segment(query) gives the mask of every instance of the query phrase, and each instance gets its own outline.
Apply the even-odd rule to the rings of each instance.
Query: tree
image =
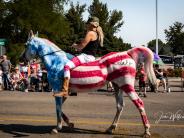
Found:
[[[165,30],[167,44],[170,46],[173,53],[173,54],[178,55],[176,54],[180,54],[184,55],[184,34],[183,30],[184,26],[183,24],[179,22],[175,22],[174,25],[169,27],[169,30]]]
[[[0,27],[2,27],[3,16],[3,12],[5,7],[5,5],[3,1],[4,0],[0,0]]]
[[[68,50],[73,53],[75,53],[73,52],[75,51],[68,46],[72,45],[74,42],[77,43],[77,41],[82,40],[80,39],[84,37],[85,26],[85,22],[82,15],[84,13],[86,5],[79,5],[79,4],[78,2],[75,6],[71,1],[70,5],[70,9],[65,14],[65,16],[67,20],[69,23],[69,33],[66,37],[65,35],[65,39],[67,43],[66,42],[66,47],[64,49],[68,51]],[[71,51],[72,49],[73,51]]]
[[[30,30],[38,31],[39,32],[39,36],[43,36],[50,39],[51,40],[56,43],[61,43],[61,37],[67,35],[69,29],[69,25],[68,22],[63,14],[62,10],[58,10],[61,9],[61,5],[55,6],[60,2],[64,2],[67,0],[30,0],[12,0],[10,1],[2,3],[4,4],[4,8],[0,10],[2,10],[1,16],[0,18],[3,18],[0,25],[0,36],[9,40],[9,44],[7,48],[7,51],[9,55],[14,55],[15,51],[10,51],[11,47],[15,44],[20,44],[20,47],[23,46],[21,43],[25,43],[27,39],[27,35]],[[18,58],[12,58],[12,60],[13,60]]]
[[[159,39],[158,40],[158,54],[161,55],[172,55],[172,53],[170,53],[170,46],[169,46],[164,43]],[[154,53],[156,50],[156,39],[149,41],[148,44],[148,48],[150,48]]]

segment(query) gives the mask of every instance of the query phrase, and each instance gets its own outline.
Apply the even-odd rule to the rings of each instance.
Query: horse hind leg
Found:
[[[117,109],[116,114],[113,121],[111,125],[106,131],[106,132],[111,134],[112,133],[114,132],[117,127],[119,119],[120,119],[121,113],[123,111],[123,107],[124,105],[122,92],[117,85],[113,83],[114,88],[115,92],[116,106]]]
[[[151,135],[149,129],[150,129],[150,125],[146,114],[143,101],[142,101],[135,91],[134,86],[129,85],[125,85],[122,87],[123,91],[125,91],[129,97],[138,109],[140,113],[142,120],[145,130],[144,137],[150,137]]]

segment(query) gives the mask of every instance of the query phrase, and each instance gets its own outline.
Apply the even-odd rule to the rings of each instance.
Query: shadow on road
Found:
[[[31,125],[17,124],[0,124],[0,130],[3,132],[14,135],[13,137],[22,137],[29,136],[29,134],[48,134],[50,131],[54,126],[35,126]],[[23,134],[24,133],[26,134]]]
[[[43,135],[44,134],[52,134],[50,133],[54,126],[36,126],[32,125],[16,124],[0,124],[0,131],[4,132],[5,133],[13,135],[12,137],[27,137],[33,134]],[[105,135],[109,135],[107,134],[107,133],[100,131],[87,129],[75,128],[71,129],[65,126],[63,126],[63,128],[60,134],[65,133],[70,133],[75,134],[73,133],[80,134],[90,134]],[[132,137],[142,137],[141,135],[133,134],[116,134],[117,133],[113,134],[109,134],[110,135],[112,135],[113,138]]]

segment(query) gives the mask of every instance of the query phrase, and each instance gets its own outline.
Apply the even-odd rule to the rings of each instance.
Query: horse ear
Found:
[[[38,30],[35,35],[37,38],[38,36]]]
[[[32,30],[31,29],[28,35],[28,39],[32,38],[33,36],[34,38],[34,34]]]

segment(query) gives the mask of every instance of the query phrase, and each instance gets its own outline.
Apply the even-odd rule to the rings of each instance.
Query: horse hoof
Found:
[[[111,125],[106,131],[107,134],[113,134],[115,132],[116,126],[115,125]]]
[[[58,134],[58,132],[62,130],[62,125],[60,123],[56,128],[52,129],[51,134]]]
[[[58,132],[57,128],[53,128],[55,129],[52,129],[51,134],[58,134]]]
[[[150,132],[148,132],[144,134],[143,137],[144,138],[151,138],[151,136]]]
[[[105,133],[110,134],[114,133],[113,132],[113,131],[108,129],[108,130],[105,131]]]
[[[109,129],[105,131],[107,132],[105,133],[109,134],[113,134],[115,131],[115,129]]]
[[[74,127],[74,123],[69,123],[69,125],[68,125],[70,129],[73,129]]]

